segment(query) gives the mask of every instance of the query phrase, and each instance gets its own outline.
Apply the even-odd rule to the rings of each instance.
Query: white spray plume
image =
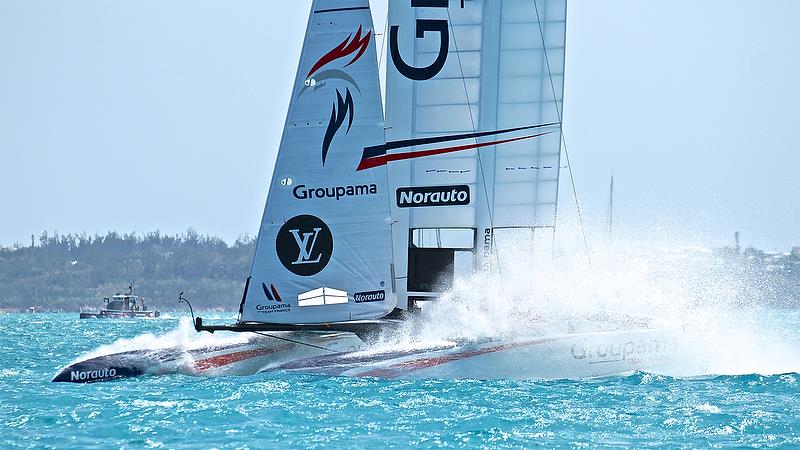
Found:
[[[647,241],[643,244],[609,247],[593,252],[591,265],[583,255],[553,258],[550,254],[533,256],[524,244],[502,251],[501,264],[491,271],[456,278],[452,287],[438,300],[424,304],[422,314],[410,323],[405,333],[395,338],[401,343],[556,334],[649,326],[684,331],[684,347],[691,351],[683,361],[677,359],[674,374],[687,375],[759,373],[768,374],[800,371],[800,354],[791,324],[798,315],[770,306],[764,293],[767,289],[764,280],[736,262],[706,249]]]

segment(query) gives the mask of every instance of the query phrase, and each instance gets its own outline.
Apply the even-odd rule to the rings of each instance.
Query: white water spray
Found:
[[[755,273],[743,278],[743,268],[707,250],[670,245],[658,246],[649,241],[646,246],[628,246],[624,250],[610,249],[594,253],[591,266],[582,258],[533,257],[520,246],[502,251],[501,270],[457,278],[452,288],[438,301],[425,305],[422,314],[397,341],[404,342],[534,336],[644,327],[673,330],[680,338],[682,349],[668,374],[685,376],[715,374],[774,374],[800,371],[799,339],[794,334],[800,315],[791,310],[774,307],[765,296],[766,282]]]

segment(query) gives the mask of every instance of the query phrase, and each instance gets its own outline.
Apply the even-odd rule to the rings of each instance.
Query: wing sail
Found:
[[[409,265],[414,265],[415,252],[426,230],[436,230],[433,247],[441,247],[440,229],[471,229],[474,233],[475,267],[488,264],[497,232],[508,229],[532,229],[537,236],[548,236],[544,242],[552,242],[559,180],[565,56],[566,0],[421,0],[417,2],[391,1],[389,12],[390,35],[387,68],[387,144],[363,151],[361,168],[388,165],[391,189],[398,191],[392,210],[395,220],[394,249],[398,281],[410,279]],[[441,201],[452,189],[460,189],[464,202]],[[438,202],[424,201],[430,192],[439,192]],[[398,290],[401,297],[409,293]]]

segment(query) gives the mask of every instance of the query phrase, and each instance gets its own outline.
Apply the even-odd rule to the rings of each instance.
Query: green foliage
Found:
[[[126,291],[129,284],[133,281],[135,294],[144,297],[149,308],[164,310],[184,309],[177,305],[177,294],[182,291],[197,309],[218,308],[232,310],[237,309],[254,250],[254,239],[243,235],[231,247],[219,238],[199,235],[190,228],[185,235],[171,236],[163,235],[157,231],[141,236],[111,232],[104,236],[65,235],[42,233],[37,246],[29,247],[0,248],[0,308],[25,308],[35,306],[50,310],[76,311],[80,309],[98,309],[102,298]]]

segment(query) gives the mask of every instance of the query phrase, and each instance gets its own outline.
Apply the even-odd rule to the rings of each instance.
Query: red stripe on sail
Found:
[[[282,299],[274,285],[270,284],[271,290],[277,302],[282,302]]]
[[[322,57],[312,68],[308,73],[307,78],[313,74],[318,70],[327,64],[334,61],[348,56],[358,51],[357,55],[344,67],[349,66],[355,62],[364,54],[368,47],[372,34],[370,30],[362,39],[362,27],[360,26],[351,42],[352,34],[345,39],[341,44]]]
[[[359,171],[377,167],[385,165],[390,162],[405,160],[423,157],[450,153],[508,143],[540,137],[554,132],[553,130],[548,132],[531,135],[488,142],[468,144],[459,146],[450,147],[413,152],[407,152],[391,154],[387,154],[370,158],[362,159],[357,169]]]

